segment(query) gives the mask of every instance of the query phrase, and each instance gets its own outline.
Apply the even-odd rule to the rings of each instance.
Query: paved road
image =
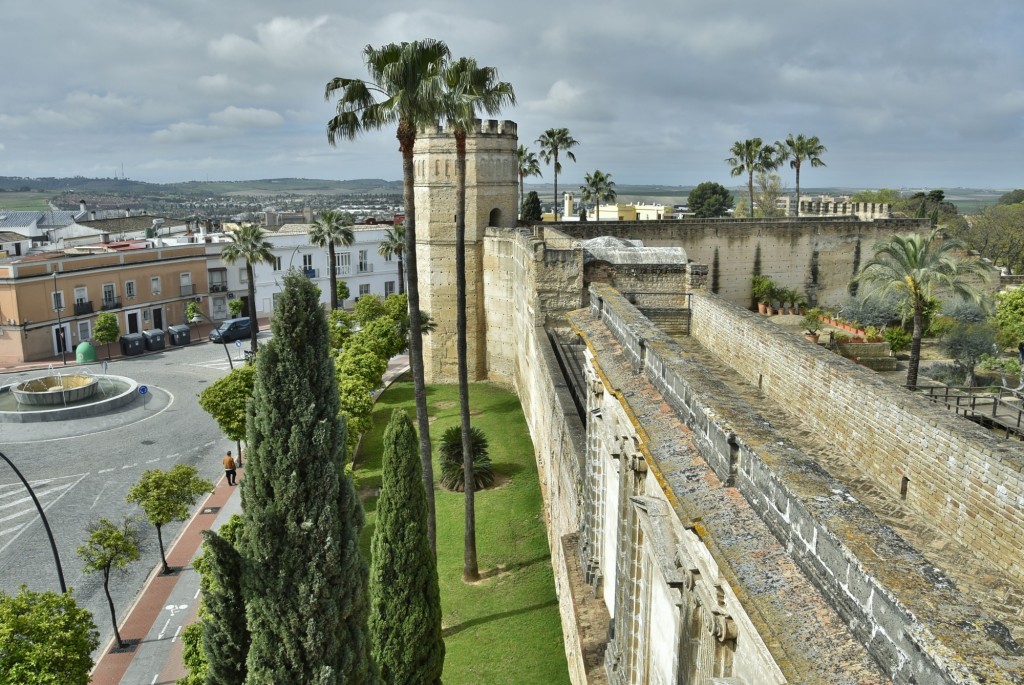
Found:
[[[106,644],[113,633],[100,575],[84,575],[75,549],[87,539],[89,523],[103,517],[143,516],[139,508],[124,501],[126,493],[146,468],[169,468],[177,463],[194,464],[202,476],[216,483],[223,473],[219,458],[235,445],[224,438],[212,418],[199,407],[195,396],[229,369],[223,347],[204,342],[140,357],[111,361],[108,373],[129,377],[148,386],[151,392],[144,403],[141,398],[126,407],[101,417],[49,423],[0,424],[0,449],[17,465],[38,495],[55,535],[67,585],[72,588],[79,603],[92,611],[101,634],[101,646]],[[12,594],[23,584],[34,590],[58,589],[55,567],[42,525],[24,488],[5,464],[0,463],[0,589]],[[160,557],[154,527],[142,522],[142,558],[112,580],[112,594],[121,620]],[[36,371],[0,374],[0,386],[39,375]],[[166,525],[163,535],[167,548],[176,539],[184,524]]]

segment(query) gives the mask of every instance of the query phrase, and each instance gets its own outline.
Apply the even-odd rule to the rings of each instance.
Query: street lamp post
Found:
[[[62,362],[65,367],[67,365],[66,356],[66,351],[67,343],[61,319],[61,311],[63,308],[63,297],[58,304],[57,293],[57,271],[53,271],[53,302],[56,313],[57,311],[58,326],[57,337],[61,350]]]
[[[36,507],[48,537],[55,563],[62,595],[66,594],[67,590],[58,551],[55,542],[51,529],[42,507],[34,492],[27,481],[22,474],[14,464],[7,456],[0,452],[0,456],[13,470],[27,490]]]

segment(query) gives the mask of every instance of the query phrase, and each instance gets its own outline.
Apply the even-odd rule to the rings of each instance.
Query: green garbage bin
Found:
[[[78,364],[95,362],[97,358],[96,350],[92,344],[87,341],[83,341],[76,346],[75,353],[76,361]]]

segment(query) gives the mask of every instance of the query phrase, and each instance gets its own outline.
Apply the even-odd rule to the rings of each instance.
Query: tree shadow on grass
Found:
[[[525,569],[538,563],[545,562],[550,563],[550,554],[544,554],[534,558],[505,564],[499,564],[493,567],[486,569],[480,573],[480,579],[485,580],[500,575],[519,571]]]
[[[492,462],[492,468],[495,473],[502,474],[511,477],[523,472],[525,468],[523,464],[512,462]]]
[[[556,598],[549,601],[518,609],[498,613],[469,620],[454,626],[442,629],[442,637],[446,638],[473,627],[492,621],[520,615],[534,611],[556,606],[558,602]]]

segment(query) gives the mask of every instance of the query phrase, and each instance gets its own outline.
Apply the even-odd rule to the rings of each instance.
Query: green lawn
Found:
[[[483,580],[472,586],[461,581],[463,550],[463,495],[436,489],[439,571],[446,649],[444,680],[447,685],[489,684],[496,685],[556,684],[569,682],[545,530],[542,518],[542,502],[531,439],[516,395],[490,384],[471,385],[473,424],[482,429],[490,441],[490,454],[498,479],[496,487],[476,494],[478,560]],[[393,409],[405,408],[415,423],[415,410],[411,382],[399,382],[381,396],[373,412],[374,429],[365,436],[356,461],[356,486],[361,490],[380,486],[381,435]],[[443,430],[458,422],[457,386],[428,386],[435,475],[439,472],[436,445]],[[374,523],[375,497],[363,501],[368,518],[361,545],[367,556]]]
[[[11,211],[47,211],[49,207],[48,201],[50,196],[41,192],[28,192],[12,191],[0,193],[0,209]]]

